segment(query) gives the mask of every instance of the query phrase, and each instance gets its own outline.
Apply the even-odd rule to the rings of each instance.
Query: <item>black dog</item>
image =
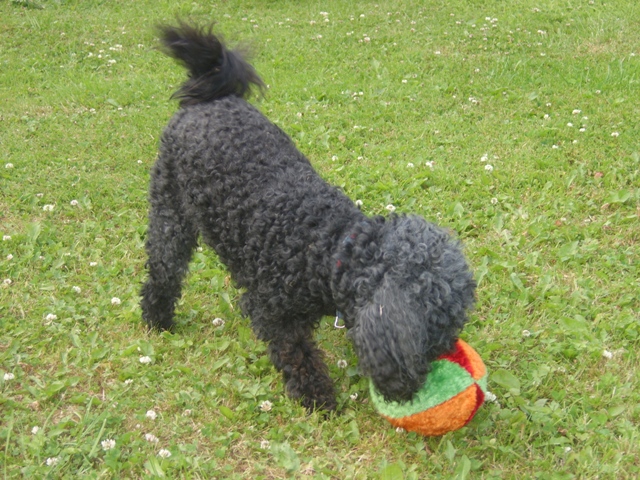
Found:
[[[241,300],[241,311],[250,318],[255,335],[267,343],[273,364],[283,372],[287,393],[308,408],[335,409],[334,387],[312,335],[321,317],[341,312],[359,359],[360,369],[387,400],[409,401],[422,384],[433,360],[451,348],[467,318],[466,313],[474,301],[475,282],[459,246],[446,232],[415,215],[368,218],[338,189],[323,181],[288,136],[243,99],[253,86],[263,88],[262,80],[238,52],[231,51],[209,30],[181,24],[177,27],[161,27],[161,40],[166,52],[189,70],[189,78],[177,93],[181,107],[164,131],[158,159],[151,174],[149,226],[147,244],[149,277],[142,291],[143,318],[151,328],[171,329],[175,303],[181,294],[181,283],[199,234],[229,269],[235,283],[245,291]]]

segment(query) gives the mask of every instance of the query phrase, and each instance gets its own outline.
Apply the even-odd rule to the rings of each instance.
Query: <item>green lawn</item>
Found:
[[[6,0],[0,3],[0,393],[0,475],[4,478],[385,478],[631,479],[640,477],[640,7],[636,0],[394,1],[381,2],[251,1]],[[328,318],[317,332],[339,390],[340,414],[326,419],[307,413],[284,395],[282,381],[236,307],[238,294],[214,253],[206,249],[196,254],[177,314],[176,334],[148,334],[141,323],[138,293],[144,278],[147,184],[162,129],[178,106],[169,97],[185,76],[181,68],[157,51],[154,24],[174,21],[176,15],[206,23],[214,18],[230,43],[248,42],[255,66],[270,89],[257,106],[291,136],[324,178],[342,187],[369,214],[387,213],[388,204],[400,212],[415,212],[458,232],[479,281],[477,308],[462,336],[481,354],[490,371],[489,388],[497,398],[483,406],[469,426],[440,438],[423,438],[392,429],[368,402],[368,381],[357,374],[357,360],[347,338]]]

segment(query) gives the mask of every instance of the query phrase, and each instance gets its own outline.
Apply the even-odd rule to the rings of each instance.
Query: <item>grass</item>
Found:
[[[640,325],[639,320],[640,115],[640,3],[628,1],[484,1],[292,2],[76,1],[18,0],[0,3],[0,101],[0,186],[0,474],[5,478],[437,478],[637,478],[640,474]],[[357,375],[356,358],[345,336],[327,319],[317,332],[338,387],[341,414],[324,421],[283,396],[282,381],[236,308],[237,293],[213,252],[197,252],[178,312],[176,334],[148,334],[141,324],[137,293],[143,280],[147,181],[160,133],[177,106],[169,98],[185,73],[156,50],[153,24],[170,21],[177,15],[203,21],[215,18],[230,41],[249,41],[257,68],[270,88],[258,107],[290,134],[323,176],[363,203],[365,213],[415,212],[458,232],[479,280],[478,305],[463,336],[483,357],[490,371],[489,387],[498,399],[485,405],[468,427],[435,439],[394,431],[368,404],[367,380]]]

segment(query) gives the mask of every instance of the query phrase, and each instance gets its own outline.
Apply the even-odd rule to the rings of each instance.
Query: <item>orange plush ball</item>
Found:
[[[464,341],[458,339],[452,352],[443,355],[432,363],[432,369],[427,376],[425,384],[418,392],[412,401],[407,403],[387,402],[375,389],[371,382],[370,386],[371,398],[378,412],[394,426],[426,436],[438,436],[458,429],[469,423],[484,400],[487,381],[487,370],[479,355]]]

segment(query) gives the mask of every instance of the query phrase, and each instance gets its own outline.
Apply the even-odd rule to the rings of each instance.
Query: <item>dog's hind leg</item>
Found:
[[[149,276],[142,289],[142,317],[151,329],[168,329],[172,328],[175,303],[180,296],[182,281],[188,270],[188,264],[197,242],[197,230],[184,211],[177,187],[174,180],[167,177],[167,173],[157,166],[152,174],[150,194],[150,210],[146,246],[148,257],[147,267]]]

